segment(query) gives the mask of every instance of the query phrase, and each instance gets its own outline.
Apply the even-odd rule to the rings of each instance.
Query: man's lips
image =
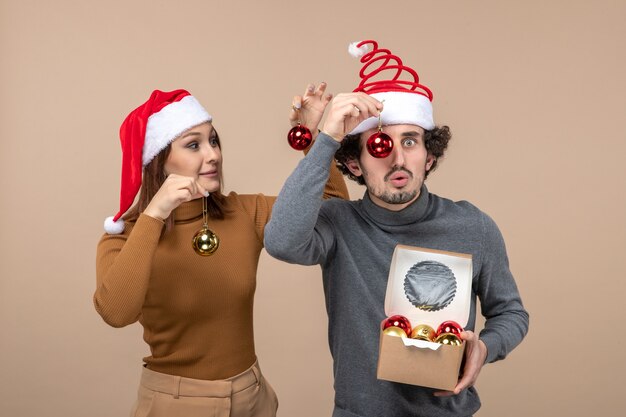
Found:
[[[409,180],[408,177],[404,176],[402,177],[394,178],[389,181],[392,185],[399,188],[403,187],[407,184]]]
[[[406,174],[402,172],[397,172],[388,177],[388,180],[392,181],[396,180],[407,179],[409,176]]]
[[[404,169],[398,169],[393,171],[386,175],[385,180],[389,182],[396,187],[401,187],[405,186],[408,182],[411,177],[412,179],[412,174],[408,171]]]

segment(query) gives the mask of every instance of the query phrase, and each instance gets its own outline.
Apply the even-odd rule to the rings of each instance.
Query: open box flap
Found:
[[[469,318],[471,295],[472,271],[472,255],[401,245],[397,245],[393,254],[386,293],[385,302],[385,312],[387,317],[398,314],[405,316],[411,321],[412,326],[423,324],[429,325],[435,329],[445,320],[454,320],[465,328]]]

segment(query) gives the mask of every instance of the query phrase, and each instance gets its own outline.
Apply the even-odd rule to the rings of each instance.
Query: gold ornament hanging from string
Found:
[[[203,226],[194,236],[192,240],[192,245],[195,252],[202,256],[210,256],[219,248],[219,238],[213,231],[208,228],[208,224],[207,201],[208,197],[203,197]]]

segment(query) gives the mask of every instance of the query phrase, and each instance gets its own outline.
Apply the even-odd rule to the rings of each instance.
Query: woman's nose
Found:
[[[218,159],[218,148],[209,145],[205,147],[204,152],[204,158],[206,162],[210,162],[214,161]]]

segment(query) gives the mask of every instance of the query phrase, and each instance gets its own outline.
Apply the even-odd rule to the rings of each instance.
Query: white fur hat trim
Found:
[[[382,120],[382,125],[388,125],[407,124],[419,126],[426,130],[432,130],[435,126],[433,118],[433,111],[432,104],[428,98],[421,94],[405,92],[393,92],[388,92],[374,93],[370,95],[383,103],[383,110],[381,114]],[[371,117],[360,123],[350,134],[358,134],[378,126],[378,117]]]
[[[142,161],[144,167],[162,150],[171,142],[179,136],[185,131],[201,124],[212,120],[212,118],[195,97],[188,95],[180,100],[169,104],[158,112],[153,114],[148,117],[144,144],[142,154]]]

